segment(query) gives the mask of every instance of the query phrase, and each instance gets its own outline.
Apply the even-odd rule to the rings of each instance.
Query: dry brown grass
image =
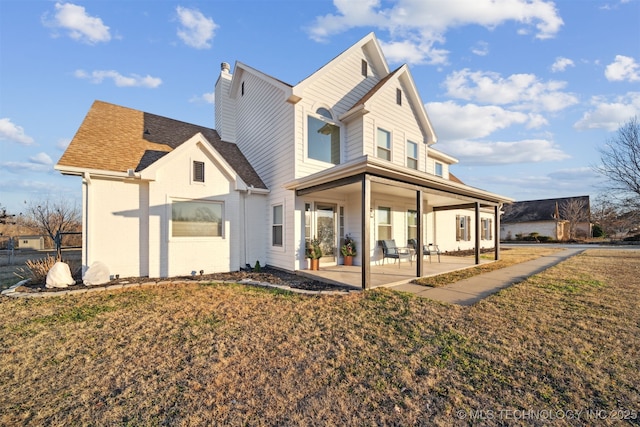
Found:
[[[0,299],[0,425],[469,425],[471,411],[485,411],[483,419],[472,423],[484,425],[521,424],[509,410],[543,411],[598,410],[607,412],[583,413],[579,419],[557,420],[553,425],[618,425],[625,412],[610,412],[616,410],[640,411],[640,311],[640,251],[591,250],[469,307],[450,306],[383,289],[341,297],[311,297],[236,285],[182,285],[43,299]],[[543,425],[549,421],[530,419],[524,425]]]
[[[560,247],[532,246],[523,246],[504,249],[500,252],[500,260],[492,263],[478,265],[474,267],[434,276],[415,279],[413,282],[423,286],[436,287],[440,287],[481,274],[496,270],[516,264],[532,260],[564,250]],[[481,255],[481,258],[494,260],[494,254],[489,254]]]

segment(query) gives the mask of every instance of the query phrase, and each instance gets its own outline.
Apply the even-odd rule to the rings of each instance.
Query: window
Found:
[[[367,77],[368,75],[368,65],[367,61],[363,59],[361,62],[361,72],[364,77]]]
[[[277,205],[273,207],[272,230],[272,246],[283,246],[283,205]]]
[[[378,215],[377,213],[378,220],[378,227],[377,225],[378,233],[378,240],[388,240],[392,239],[391,211],[391,208],[385,207],[378,207]]]
[[[439,162],[435,162],[435,175],[440,176],[438,177],[443,177],[443,164]]]
[[[418,169],[418,144],[414,142],[407,141],[407,167],[414,169]]]
[[[204,162],[197,161],[193,161],[193,181],[196,182],[205,182],[204,170],[204,166],[205,166]]]
[[[402,90],[398,88],[397,90],[396,88],[396,101],[397,105],[402,105]]]
[[[171,233],[172,237],[222,237],[223,213],[223,203],[219,202],[193,201],[174,201],[172,204],[172,212]]]
[[[309,203],[305,203],[305,241],[307,241],[308,242],[311,238],[311,204]]]
[[[471,241],[470,230],[470,216],[456,215],[456,241]]]
[[[244,96],[245,92],[245,85],[244,80],[241,84],[241,96]]]
[[[338,165],[340,162],[340,127],[334,123],[331,113],[326,108],[321,108],[316,111],[316,116],[308,115],[308,139],[307,154],[308,158]]]
[[[482,232],[481,237],[483,240],[492,240],[492,219],[486,218],[482,218],[484,219],[481,219],[482,228]]]
[[[391,161],[391,133],[378,127],[377,138],[377,157],[387,160]]]
[[[408,210],[407,213],[407,240],[412,239],[417,239],[417,211],[413,210]]]

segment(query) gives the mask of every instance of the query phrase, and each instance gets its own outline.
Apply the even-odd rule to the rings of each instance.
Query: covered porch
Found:
[[[295,245],[300,248],[297,272],[304,274],[319,274],[318,278],[357,286],[364,289],[396,283],[404,283],[416,278],[469,267],[481,263],[480,248],[491,248],[494,252],[493,260],[498,260],[500,255],[499,237],[501,205],[512,200],[441,177],[421,172],[367,156],[355,160],[296,180],[287,184],[285,188],[296,191],[296,210],[300,216],[300,228],[296,227]],[[319,273],[307,270],[304,254],[305,241],[314,238],[324,243],[322,268]],[[409,238],[413,244],[412,259],[424,262],[409,262],[405,257],[399,264],[383,257],[380,246],[383,240],[399,247],[407,247]],[[438,245],[442,251],[474,250],[474,256],[467,258],[443,256],[440,262],[429,262],[422,252],[431,243]],[[343,266],[339,250],[343,238],[348,235],[357,241],[358,251],[354,267]]]
[[[371,265],[370,276],[370,288],[394,286],[410,282],[416,278],[417,261],[410,262],[403,260],[399,262],[376,263]],[[357,288],[362,286],[361,266],[326,265],[317,270],[299,270],[298,274],[328,283],[351,286]],[[462,256],[442,255],[439,263],[436,257],[430,261],[425,256],[422,262],[422,277],[428,277],[474,267],[477,265],[473,256]],[[481,264],[494,262],[489,259],[480,259]]]

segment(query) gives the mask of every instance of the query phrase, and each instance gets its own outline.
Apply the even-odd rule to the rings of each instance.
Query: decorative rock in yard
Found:
[[[108,267],[103,263],[99,261],[95,261],[87,270],[83,276],[83,283],[88,286],[93,285],[98,285],[110,282],[110,275]]]
[[[65,263],[58,261],[52,267],[47,274],[46,281],[46,288],[65,288],[76,283],[72,277],[69,266]]]

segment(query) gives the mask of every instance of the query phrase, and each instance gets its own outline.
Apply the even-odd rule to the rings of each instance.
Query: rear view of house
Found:
[[[407,65],[390,70],[375,36],[371,33],[297,84],[291,85],[240,62],[223,64],[215,88],[215,130],[204,128],[97,101],[56,167],[61,173],[82,175],[85,241],[83,264],[98,260],[105,262],[115,274],[165,276],[198,272],[232,271],[255,261],[291,271],[306,269],[305,246],[311,238],[319,239],[322,249],[321,265],[342,263],[339,247],[348,233],[357,243],[356,265],[362,266],[362,288],[370,287],[370,266],[382,259],[381,240],[394,240],[400,247],[415,239],[418,253],[430,242],[447,251],[470,249],[495,248],[498,257],[500,208],[512,199],[465,185],[448,170],[458,160],[434,148],[437,138]],[[422,275],[420,262],[415,275]]]

